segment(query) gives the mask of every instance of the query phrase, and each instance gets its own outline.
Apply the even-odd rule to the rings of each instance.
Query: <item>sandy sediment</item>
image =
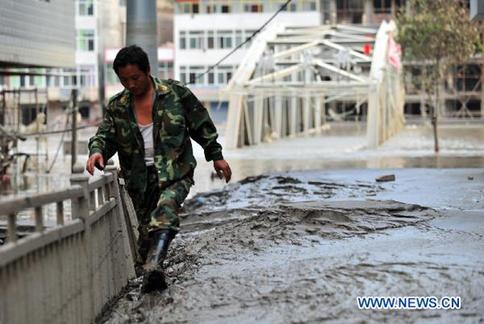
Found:
[[[230,322],[297,323],[377,321],[408,322],[419,321],[450,322],[477,322],[484,319],[484,261],[482,249],[484,241],[484,214],[478,209],[439,209],[395,201],[398,195],[382,200],[380,196],[391,197],[387,191],[397,191],[394,183],[382,184],[356,178],[352,181],[339,180],[316,173],[270,174],[248,178],[223,190],[198,195],[186,203],[181,217],[183,229],[174,242],[166,262],[166,271],[169,288],[165,292],[146,295],[139,295],[139,280],[133,282],[129,293],[122,297],[105,319],[110,323],[131,322],[226,323]],[[397,310],[358,310],[356,296],[460,296],[463,301],[463,309],[450,311],[436,310],[403,311]],[[420,186],[425,186],[426,180],[422,178]],[[479,181],[483,176],[479,173],[475,176]],[[397,175],[397,179],[405,179],[405,175]],[[465,188],[458,195],[468,194]],[[408,186],[402,186],[401,191],[405,192]]]

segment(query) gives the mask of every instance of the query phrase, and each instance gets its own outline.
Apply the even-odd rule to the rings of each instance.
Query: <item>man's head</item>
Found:
[[[118,76],[122,85],[136,96],[142,95],[148,91],[151,85],[151,81],[149,76],[150,72],[150,67],[147,54],[139,47],[135,45],[122,48],[117,54],[113,63],[113,69]]]

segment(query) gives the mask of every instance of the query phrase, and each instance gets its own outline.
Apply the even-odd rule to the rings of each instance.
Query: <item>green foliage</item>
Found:
[[[409,0],[410,11],[406,13],[402,12],[397,16],[398,33],[397,40],[402,46],[405,60],[420,60],[435,62],[442,68],[447,68],[451,65],[462,63],[468,59],[481,48],[479,34],[479,27],[476,23],[472,23],[469,18],[469,14],[460,1],[454,0]]]
[[[445,74],[451,66],[464,63],[473,55],[482,50],[479,25],[470,21],[469,14],[461,0],[409,0],[406,12],[400,12],[397,18],[398,33],[396,40],[401,44],[405,61],[417,61],[421,64],[419,78],[413,78],[414,84],[428,95],[428,102],[432,108],[431,111],[432,123],[434,131],[434,151],[439,152],[437,125],[440,107],[440,95],[439,86],[442,82]]]

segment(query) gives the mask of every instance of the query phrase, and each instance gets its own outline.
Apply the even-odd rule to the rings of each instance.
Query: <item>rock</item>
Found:
[[[384,182],[395,181],[395,179],[396,179],[394,174],[390,174],[388,175],[384,175],[376,178],[375,180],[378,182]]]

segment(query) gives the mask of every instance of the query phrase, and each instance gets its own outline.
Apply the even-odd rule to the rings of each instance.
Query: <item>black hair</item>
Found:
[[[142,48],[136,45],[132,45],[123,48],[118,52],[114,60],[113,65],[113,69],[118,76],[119,74],[119,69],[126,66],[130,64],[137,65],[139,69],[143,72],[148,73],[150,70],[150,66],[147,54]]]

